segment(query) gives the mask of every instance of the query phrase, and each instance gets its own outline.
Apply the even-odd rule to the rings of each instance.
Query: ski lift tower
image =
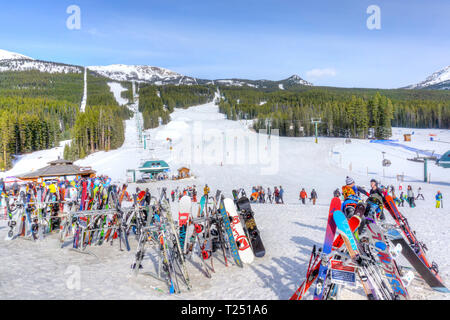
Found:
[[[144,150],[147,150],[147,148],[150,148],[150,137],[151,137],[150,133],[148,133],[144,132],[143,134]]]
[[[311,118],[311,123],[315,125],[315,143],[318,144],[318,124],[322,123],[321,118]]]
[[[266,124],[268,139],[270,139],[271,135],[271,129],[272,119],[266,119]]]

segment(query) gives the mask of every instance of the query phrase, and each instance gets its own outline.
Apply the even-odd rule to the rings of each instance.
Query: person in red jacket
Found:
[[[299,197],[300,195],[300,199],[304,205],[305,203],[307,198],[307,194],[304,188],[301,191]]]

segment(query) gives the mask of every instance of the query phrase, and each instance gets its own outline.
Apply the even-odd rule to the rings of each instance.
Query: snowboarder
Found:
[[[436,208],[443,208],[443,204],[442,201],[443,197],[441,192],[439,191],[437,191],[437,193],[435,197],[436,201]]]

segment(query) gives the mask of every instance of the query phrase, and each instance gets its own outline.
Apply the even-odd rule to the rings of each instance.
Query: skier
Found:
[[[19,186],[16,180],[13,184],[12,188],[13,192],[13,196],[15,197],[19,195]]]
[[[175,200],[175,192],[173,189],[171,193],[172,202],[176,201]]]
[[[358,193],[362,193],[368,196],[370,195],[361,187],[355,185],[355,181],[350,177],[347,176],[346,179],[346,185],[342,187],[342,194],[344,198],[344,200],[348,198],[350,195],[354,195],[355,197]]]
[[[414,193],[411,186],[409,185],[408,184],[407,191],[407,199],[409,200],[407,200],[411,208],[414,208],[415,206],[415,201],[414,203],[415,198]]]
[[[307,194],[304,188],[303,187],[299,195],[299,201],[300,199],[305,206],[305,202],[307,198]]]
[[[194,185],[192,190],[192,194],[193,202],[196,203],[197,201],[197,195],[196,186]]]
[[[204,188],[204,195],[206,199],[207,201],[209,197],[209,195],[210,189],[207,184],[206,184]]]
[[[272,192],[269,186],[267,192],[268,200],[272,205]]]
[[[420,196],[422,200],[425,200],[423,194],[421,192],[422,188],[421,190],[421,187],[418,188],[418,193],[416,198],[415,199],[415,200],[419,200],[419,198]]]
[[[282,204],[284,204],[283,195],[284,195],[284,191],[282,187],[283,186],[280,186],[279,195],[280,200]]]
[[[337,189],[333,192],[333,196],[339,198],[341,195],[340,191],[338,190],[340,189]]]
[[[261,187],[260,196],[260,203],[265,203],[265,193],[263,187]]]
[[[437,193],[435,197],[436,201],[436,208],[443,208],[443,204],[442,201],[443,197],[441,192],[439,191],[437,191]]]
[[[279,191],[277,187],[274,187],[274,195],[275,203],[278,204],[279,204]]]
[[[310,202],[311,201],[312,201],[314,206],[316,203],[317,197],[318,199],[317,193],[314,188],[313,188],[311,192]]]

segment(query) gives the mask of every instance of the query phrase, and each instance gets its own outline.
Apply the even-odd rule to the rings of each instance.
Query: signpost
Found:
[[[318,144],[318,124],[322,123],[321,122],[321,118],[312,118],[311,121],[315,126],[315,143]]]

